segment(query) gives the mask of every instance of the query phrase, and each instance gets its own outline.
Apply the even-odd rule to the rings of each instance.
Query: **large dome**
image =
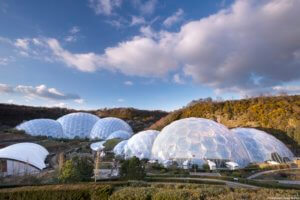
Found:
[[[236,162],[241,166],[248,164],[248,159],[246,151],[232,132],[223,125],[208,119],[196,118],[186,118],[174,122],[163,128],[161,132],[154,142],[152,150],[152,157],[162,162],[166,160],[176,160],[178,161],[193,160],[199,163],[204,163],[204,159],[217,159],[230,160]]]
[[[68,114],[63,116],[56,120],[62,125],[62,126],[65,138],[69,138],[72,139],[76,137],[83,138],[89,138],[90,133],[92,129],[95,124],[100,118],[95,115],[87,113],[77,112],[79,113],[74,113]]]
[[[153,143],[159,133],[159,131],[151,130],[145,130],[147,131],[142,131],[136,134],[130,138],[124,148],[125,158],[129,158],[135,156],[139,158],[139,159],[143,159],[145,158],[150,159],[151,157],[151,151]]]
[[[124,121],[120,119],[112,117],[108,117],[100,120],[95,124],[91,132],[90,137],[92,139],[104,139],[104,140],[111,134],[116,131],[117,131],[121,130],[129,132],[131,135],[132,131],[132,130],[130,126]]]
[[[63,136],[63,130],[61,124],[54,120],[50,119],[35,119],[23,123],[17,126],[16,129],[25,131],[28,134],[34,136],[44,136],[56,138],[62,138]]]
[[[263,131],[258,130],[253,128],[236,128],[231,130],[241,142],[244,146],[245,147],[248,154],[249,160],[251,162],[261,162],[272,159],[271,154],[274,153],[278,153],[282,158],[286,157],[290,159],[294,158],[293,157],[293,153],[280,141],[273,136]]]

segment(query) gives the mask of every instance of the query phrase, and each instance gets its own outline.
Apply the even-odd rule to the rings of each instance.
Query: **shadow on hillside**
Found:
[[[292,138],[285,132],[284,131],[272,128],[269,128],[257,127],[257,129],[264,131],[271,134],[278,139],[288,146],[290,150],[294,153],[295,156],[300,156],[300,145]]]

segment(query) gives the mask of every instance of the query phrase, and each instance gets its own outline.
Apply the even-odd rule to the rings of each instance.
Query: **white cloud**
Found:
[[[96,70],[98,66],[102,61],[101,62],[101,57],[94,53],[73,54],[68,51],[63,49],[60,45],[60,43],[55,39],[51,38],[46,40],[46,41],[53,53],[55,55],[57,59],[63,62],[68,66],[73,67],[81,71],[87,72],[91,72]]]
[[[133,82],[131,81],[125,81],[124,84],[128,86],[132,86],[133,84]]]
[[[0,93],[13,93],[14,92],[13,87],[10,86],[6,84],[1,84],[0,82]]]
[[[29,46],[29,39],[23,38],[24,39],[19,38],[18,40],[17,38],[14,44],[16,47],[26,50],[28,50]]]
[[[15,87],[5,84],[0,84],[0,93],[15,93],[23,95],[25,95],[26,98],[31,99],[35,98],[35,97],[47,99],[52,100],[75,100],[78,102],[83,102],[79,95],[75,94],[70,94],[66,93],[66,94],[59,91],[55,88],[49,88],[45,85],[40,85],[35,87],[31,86],[19,85]]]
[[[157,2],[157,0],[149,0],[144,3],[141,2],[141,0],[137,0],[136,3],[138,6],[138,7],[142,14],[152,14],[155,10]]]
[[[177,23],[183,20],[184,11],[182,9],[178,9],[178,11],[176,12],[171,16],[164,20],[163,25],[167,27],[173,26],[172,25]]]
[[[228,90],[232,89],[239,90],[244,90],[258,87],[252,79],[252,74],[262,77],[259,87],[269,87],[282,82],[286,82],[296,80],[300,78],[299,61],[296,55],[300,48],[300,24],[299,17],[300,1],[294,0],[288,0],[248,1],[238,0],[229,9],[223,10],[215,14],[197,21],[193,21],[183,26],[177,36],[176,54],[185,65],[184,70],[185,74],[192,77],[195,81],[215,88]]]
[[[57,103],[51,105],[47,104],[44,106],[49,107],[54,107],[63,108],[67,108],[68,107],[66,103],[62,102]]]
[[[77,41],[77,37],[72,35],[68,35],[70,36],[66,36],[65,39],[66,42],[76,42]]]
[[[74,26],[70,29],[69,33],[70,31],[70,34],[74,34],[72,35],[79,33],[80,32],[80,28],[78,26]]]
[[[107,15],[107,16],[112,14],[114,9],[121,6],[122,2],[122,0],[89,0],[89,6],[94,10],[97,15],[101,14],[103,15]]]
[[[73,101],[79,104],[81,104],[85,103],[85,100],[84,99],[76,99]]]
[[[124,99],[120,98],[116,100],[121,103],[125,101]]]
[[[1,58],[0,56],[0,66],[3,65],[7,65],[9,61],[9,59],[4,57],[5,58]]]
[[[279,92],[283,92],[295,94],[300,94],[300,86],[298,85],[288,85],[284,86],[276,86],[272,87],[273,90]]]
[[[141,25],[141,24],[145,24],[146,22],[144,17],[132,16],[132,17],[131,21],[130,26]]]
[[[6,102],[10,104],[14,103],[14,100],[13,99],[10,99]]]
[[[180,76],[179,74],[174,74],[173,79],[174,82],[178,84],[184,84],[185,82]]]

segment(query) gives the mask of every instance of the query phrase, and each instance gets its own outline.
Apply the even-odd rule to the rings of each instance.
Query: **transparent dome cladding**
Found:
[[[246,151],[239,140],[235,137],[233,133],[223,125],[207,119],[197,118],[186,118],[174,122],[163,128],[160,134],[159,134],[154,142],[152,149],[152,158],[157,159],[161,162],[172,159],[177,160],[184,160],[188,159],[201,160],[204,164],[204,159],[226,159],[236,162],[241,166],[245,166],[250,162]]]
[[[273,136],[263,131],[258,130],[253,128],[234,128],[236,129],[231,129],[231,130],[239,139],[244,146],[247,152],[249,159],[250,162],[261,162],[272,159],[271,157],[272,153],[278,153],[282,158],[286,157],[290,159],[293,159],[294,155],[293,154],[281,141],[277,139]]]
[[[95,115],[87,113],[82,113],[78,112],[80,113],[74,113],[68,114],[63,116],[56,120],[62,125],[62,126],[64,134],[64,138],[69,138],[71,139],[76,137],[83,138],[88,138],[90,137],[90,133],[92,129],[95,124],[100,118]]]
[[[63,131],[62,127],[60,123],[54,120],[50,119],[35,119],[23,123],[17,126],[16,129],[25,131],[28,134],[34,136],[45,136],[49,137],[50,136],[56,138],[62,138],[63,136]]]

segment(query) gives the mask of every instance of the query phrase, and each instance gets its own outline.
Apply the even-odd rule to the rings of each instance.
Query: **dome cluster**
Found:
[[[117,138],[126,139],[130,138],[132,134],[132,130],[130,126],[124,121],[120,119],[111,117],[104,118],[100,119],[98,116],[87,113],[79,112],[65,115],[56,120],[46,119],[36,119],[25,122],[17,126],[16,129],[25,131],[28,134],[35,136],[44,136],[56,138],[62,138],[73,139],[77,137],[79,138],[100,139],[104,140],[108,138],[110,139]]]
[[[244,167],[250,163],[271,160],[274,154],[290,160],[294,157],[291,151],[280,141],[268,133],[258,130],[250,128],[238,128],[230,130],[222,124],[207,119],[197,118],[186,118],[174,122],[163,128],[161,132],[149,130],[140,132],[133,136],[128,140],[124,140],[114,147],[114,151],[115,155],[122,156],[126,159],[135,156],[141,159],[145,158],[157,160],[162,163],[169,161],[175,161],[182,164],[189,162],[196,164],[200,166],[209,161],[224,161],[227,163],[237,163],[240,167]]]

